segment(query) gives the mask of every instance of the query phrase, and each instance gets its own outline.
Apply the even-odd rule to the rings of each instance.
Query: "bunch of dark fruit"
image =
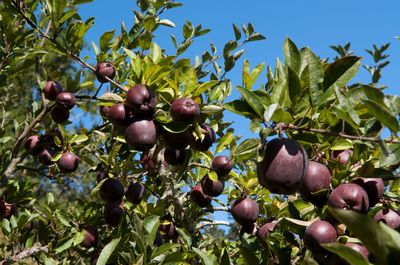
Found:
[[[45,135],[32,135],[28,137],[24,145],[27,152],[32,155],[38,158],[39,162],[45,165],[53,165],[55,162],[51,160],[55,154],[59,149],[56,145],[54,141],[54,137],[58,137],[61,141],[62,139],[60,132],[55,130]],[[60,172],[65,173],[71,173],[77,170],[79,164],[79,160],[78,156],[73,153],[69,151],[64,151],[61,156],[57,163]]]
[[[212,162],[212,170],[216,172],[218,179],[213,181],[208,175],[204,176],[202,180],[192,189],[191,194],[191,199],[200,207],[205,207],[209,206],[212,200],[212,197],[217,197],[223,192],[224,188],[224,179],[229,173],[233,167],[230,159],[226,156],[215,156]]]
[[[109,178],[108,173],[100,188],[100,196],[106,204],[104,211],[104,217],[107,224],[111,226],[116,227],[124,215],[125,211],[122,202],[124,195],[128,201],[134,204],[139,204],[145,195],[145,188],[142,184],[138,182],[130,184],[125,193],[124,187],[120,181],[115,178]]]
[[[336,242],[337,238],[337,234],[336,230],[332,224],[326,221],[322,220],[318,220],[309,225],[306,230],[304,236],[304,245],[313,253],[316,260],[322,264],[348,264],[348,263],[336,255],[324,249],[320,244],[327,243],[331,243]],[[344,245],[358,252],[367,260],[369,259],[369,252],[367,248],[361,244],[348,242]]]
[[[64,123],[69,119],[70,113],[69,111],[75,106],[75,99],[74,94],[70,92],[64,91],[61,85],[56,81],[48,81],[45,86],[43,90],[45,98],[51,101],[55,101],[55,104],[51,111],[51,117],[54,122],[59,123]]]

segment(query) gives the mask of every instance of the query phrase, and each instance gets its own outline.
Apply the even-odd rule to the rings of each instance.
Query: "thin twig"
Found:
[[[196,225],[196,230],[199,230],[206,226],[214,226],[218,225],[231,226],[231,225],[232,224],[227,221],[215,221],[211,222],[204,222],[200,223],[197,227]]]
[[[346,139],[355,140],[374,142],[377,143],[382,142],[389,143],[400,144],[400,140],[390,139],[383,139],[375,137],[370,137],[360,136],[350,135],[343,133],[338,133],[323,129],[311,128],[307,127],[303,127],[287,124],[286,124],[281,123],[277,124],[276,129],[287,130],[294,130],[318,133],[323,134],[335,136]]]
[[[198,163],[194,162],[192,163],[191,163],[187,166],[190,167],[199,167],[203,168],[208,169],[211,171],[212,169],[211,167]]]
[[[0,265],[6,265],[21,261],[26,258],[40,252],[44,252],[47,253],[48,251],[48,247],[46,246],[42,246],[39,242],[32,247],[27,249],[25,249],[17,254],[10,257],[5,260],[1,261],[0,260]]]

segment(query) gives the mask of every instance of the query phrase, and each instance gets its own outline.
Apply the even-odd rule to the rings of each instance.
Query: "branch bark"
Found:
[[[232,224],[227,221],[222,221],[221,219],[221,221],[205,222],[200,223],[196,228],[196,231],[201,229],[202,228],[206,226],[211,226],[220,225],[229,226]]]
[[[295,125],[279,123],[278,125],[277,123],[276,129],[281,130],[295,130],[303,132],[312,132],[317,133],[334,136],[346,139],[355,140],[365,141],[378,143],[380,142],[389,143],[400,144],[400,140],[392,139],[383,139],[375,137],[357,136],[353,135],[349,135],[341,132],[339,133],[330,131],[325,129],[321,129],[306,127],[295,126]]]
[[[6,265],[21,261],[26,258],[40,252],[48,252],[48,248],[47,246],[43,246],[39,243],[37,244],[36,244],[32,247],[24,250],[15,255],[8,258],[6,260],[0,261],[0,265]]]

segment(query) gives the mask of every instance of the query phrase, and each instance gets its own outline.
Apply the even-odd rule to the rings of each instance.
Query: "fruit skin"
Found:
[[[173,239],[177,236],[175,226],[173,222],[171,220],[169,224],[164,224],[159,226],[159,230],[161,233],[161,237],[165,240]]]
[[[266,238],[274,229],[278,222],[277,220],[273,220],[271,221],[267,221],[264,225],[263,224],[259,230],[258,228],[257,235],[258,239],[264,242],[265,242]]]
[[[307,154],[302,146],[292,139],[284,138],[283,139],[275,138],[267,143],[264,155],[264,160],[258,163],[257,172],[258,178],[260,185],[270,190],[272,193],[289,195],[295,193],[300,187],[308,167],[308,159]]]
[[[336,150],[332,152],[331,157],[334,160],[338,161],[340,164],[345,165],[347,164],[350,159],[351,155],[352,157],[353,151],[351,150]]]
[[[99,111],[100,109],[100,114],[103,118],[107,118],[108,116],[108,115],[110,108],[109,106],[100,106]]]
[[[146,189],[144,185],[138,182],[137,182],[129,185],[126,192],[125,191],[125,196],[128,201],[134,204],[139,204],[143,198],[146,194]]]
[[[75,105],[75,95],[70,92],[60,92],[57,96],[55,102],[56,100],[56,105],[57,107],[65,110],[69,110],[73,108]]]
[[[191,199],[200,207],[206,207],[210,205],[212,200],[212,197],[205,194],[202,189],[201,184],[196,184],[198,185],[194,186],[190,194]]]
[[[43,90],[44,95],[46,99],[53,101],[55,100],[57,96],[63,89],[60,83],[56,81],[47,81],[45,86]]]
[[[219,177],[222,177],[229,174],[233,167],[232,163],[229,157],[222,155],[220,156],[215,156],[212,162],[212,169],[216,172]]]
[[[172,118],[176,121],[180,121],[184,122],[191,123],[198,119],[200,115],[200,110],[198,105],[192,98],[184,97],[182,98],[176,99],[172,102],[171,106],[171,110],[170,110]]]
[[[127,106],[122,103],[118,103],[110,107],[109,111],[108,112],[108,118],[113,124],[114,125],[119,125],[124,126],[122,125],[127,125],[131,117],[130,112]]]
[[[98,81],[102,83],[105,83],[110,82],[104,77],[107,77],[111,79],[114,79],[116,72],[114,67],[111,63],[107,62],[100,62],[102,63],[97,63],[96,67],[96,71],[95,73]]]
[[[130,88],[126,95],[126,103],[132,111],[136,114],[144,116],[151,115],[153,114],[157,103],[156,97],[153,91],[149,88],[142,84],[137,84]]]
[[[124,188],[120,181],[114,178],[107,178],[109,179],[105,180],[100,188],[100,196],[105,202],[110,203],[117,203],[121,202],[124,195]]]
[[[258,205],[255,201],[248,197],[244,197],[235,201],[230,211],[232,215],[236,222],[242,225],[247,225],[255,222],[258,217],[259,213],[259,209]]]
[[[78,156],[71,152],[64,152],[61,157],[58,161],[57,163],[59,168],[62,173],[71,173],[77,170],[80,161],[78,157]]]
[[[67,121],[68,121],[70,114],[68,110],[63,109],[56,106],[52,109],[51,113],[51,117],[54,122],[59,123],[63,123]]]
[[[184,149],[180,150],[174,149],[170,149],[166,148],[164,152],[164,159],[168,164],[173,166],[182,164],[185,160],[186,156],[186,150]]]
[[[175,149],[179,150],[184,149],[189,145],[191,137],[190,132],[189,130],[185,130],[184,132],[174,133],[164,130],[162,133],[166,147],[170,149]]]
[[[193,135],[189,135],[191,136],[191,140],[190,144],[192,148],[198,151],[207,151],[212,145],[215,141],[216,139],[216,135],[214,130],[208,124],[204,123],[205,124],[201,125],[201,128],[206,131],[204,134],[204,138],[203,140],[199,139],[195,139]]]
[[[29,154],[33,155],[37,155],[43,148],[43,146],[39,135],[32,135],[28,137],[24,145],[25,149]]]
[[[96,228],[92,226],[88,225],[84,228],[85,234],[84,240],[81,242],[81,246],[85,248],[89,248],[94,247],[98,238],[98,233]]]
[[[48,147],[44,147],[37,155],[37,159],[38,157],[39,162],[45,165],[51,165],[55,163],[55,162],[52,161],[52,158],[55,153],[55,151],[52,147],[46,146]]]
[[[349,242],[348,242],[344,245],[356,251],[362,255],[367,261],[368,259],[370,254],[367,248],[363,245],[355,243]]]
[[[217,197],[218,196],[223,192],[224,188],[224,181],[220,180],[219,179],[215,181],[208,177],[210,176],[207,175],[203,177],[203,178],[201,181],[201,186],[204,193],[205,194],[213,197]]]
[[[257,233],[257,227],[255,223],[249,223],[251,224],[247,224],[243,225],[240,231],[241,235],[243,233],[254,235],[258,234]]]
[[[119,226],[118,225],[121,219],[125,214],[125,210],[122,204],[118,203],[113,203],[111,204],[107,204],[104,209],[104,216],[106,223],[107,224],[113,227]]]
[[[124,132],[125,139],[127,143],[132,149],[140,151],[145,151],[152,148],[155,144],[157,139],[157,129],[156,125],[153,120],[141,119],[143,120],[136,120],[127,127]]]
[[[367,193],[362,187],[356,184],[352,183],[346,183],[340,185],[333,190],[328,199],[328,205],[334,208],[346,209],[355,211],[360,212],[366,212],[369,207],[369,201]]]
[[[376,213],[375,217],[374,215],[374,220],[378,222],[383,222],[387,225],[393,229],[397,229],[400,228],[400,215],[396,212],[390,209],[386,208],[387,209],[382,209]]]
[[[369,201],[369,207],[371,207],[375,205],[379,200],[382,196],[384,192],[384,183],[382,179],[380,178],[358,178],[353,181],[353,182],[363,187],[366,191],[368,195]]]
[[[304,243],[307,249],[308,249],[315,253],[325,253],[325,250],[319,244],[326,243],[331,243],[337,241],[337,234],[335,228],[328,222],[323,220],[319,220],[314,222],[306,228],[304,236]]]
[[[0,217],[3,218],[9,219],[10,217],[14,215],[15,216],[18,214],[17,207],[15,203],[8,203],[3,200],[0,200]]]
[[[302,198],[306,201],[313,201],[317,199],[317,197],[311,193],[317,192],[324,189],[329,189],[330,185],[331,178],[331,174],[328,168],[324,165],[320,163],[312,161],[309,161],[306,173],[304,176],[302,184],[299,190]]]

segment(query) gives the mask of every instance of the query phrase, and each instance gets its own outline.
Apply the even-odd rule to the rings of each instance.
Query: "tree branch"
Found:
[[[6,265],[21,261],[26,258],[35,254],[39,252],[43,252],[47,253],[48,252],[48,248],[47,246],[43,246],[39,243],[37,244],[36,244],[32,247],[24,250],[17,254],[6,259],[7,260],[0,261],[0,265]]]
[[[366,141],[378,143],[381,142],[389,143],[400,144],[400,140],[390,139],[383,139],[375,137],[370,137],[360,136],[350,135],[340,132],[340,133],[329,131],[330,130],[321,129],[306,127],[295,126],[295,125],[280,123],[276,125],[275,129],[282,130],[297,130],[303,132],[311,132],[334,136],[346,139],[355,140]]]
[[[232,224],[227,221],[215,221],[211,222],[203,222],[199,224],[196,228],[196,232],[197,231],[201,229],[206,226],[213,226],[217,225],[232,226],[230,225]]]

